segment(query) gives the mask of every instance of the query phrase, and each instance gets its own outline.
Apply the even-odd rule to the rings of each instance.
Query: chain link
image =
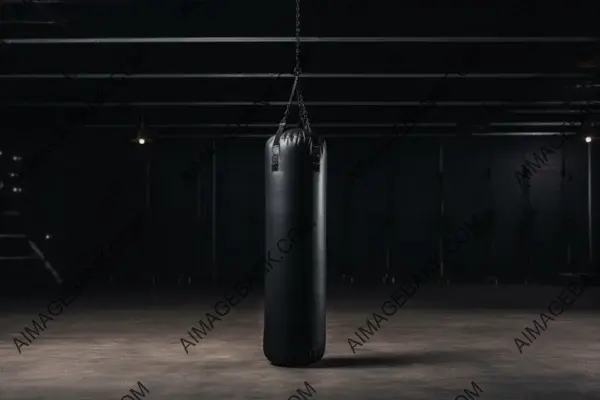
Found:
[[[300,82],[299,80],[301,72],[300,55],[300,0],[296,0],[296,66],[295,70],[298,81],[297,88],[298,105],[301,119],[305,129],[309,132],[311,131],[310,124],[306,107],[304,103]]]
[[[296,0],[296,30],[295,28],[296,38],[295,67],[294,72],[296,77],[299,78],[301,72],[300,61],[300,0]]]
[[[305,129],[309,132],[311,132],[310,122],[308,117],[308,113],[303,98],[302,91],[300,86],[298,86],[296,90],[297,90],[299,108],[300,112],[300,116]]]

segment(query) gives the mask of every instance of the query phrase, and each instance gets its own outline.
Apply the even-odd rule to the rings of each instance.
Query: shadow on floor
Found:
[[[327,357],[310,367],[318,369],[323,368],[339,368],[392,367],[407,366],[415,364],[424,364],[428,365],[448,363],[465,362],[480,360],[485,358],[485,351],[477,351],[464,350],[460,351],[442,351],[420,352],[410,352],[399,354],[357,355]]]

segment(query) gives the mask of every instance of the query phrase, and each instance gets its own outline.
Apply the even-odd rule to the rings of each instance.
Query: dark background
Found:
[[[328,232],[329,277],[336,281],[342,273],[351,273],[357,283],[379,281],[386,270],[386,250],[390,248],[390,267],[398,277],[423,266],[443,235],[449,237],[474,216],[492,215],[489,235],[476,235],[452,254],[446,250],[444,278],[453,282],[483,282],[488,276],[500,277],[500,282],[551,281],[561,272],[594,271],[587,258],[587,145],[583,137],[597,135],[599,44],[598,26],[593,9],[539,2],[480,3],[416,2],[340,2],[330,1],[302,5],[302,37],[383,37],[378,43],[308,42],[302,44],[304,94],[315,132],[327,135],[329,151]],[[13,168],[21,168],[23,193],[5,200],[22,208],[26,230],[33,236],[52,233],[52,240],[40,240],[53,264],[66,276],[72,276],[112,242],[139,212],[146,216],[146,225],[105,270],[125,277],[153,273],[162,282],[175,282],[179,274],[193,275],[195,283],[228,282],[238,279],[264,251],[264,145],[282,116],[292,81],[295,43],[75,43],[45,42],[37,39],[212,37],[292,37],[294,33],[294,2],[268,1],[258,8],[253,1],[162,2],[110,2],[56,1],[40,4],[3,1],[0,11],[2,45],[0,56],[0,129],[4,153],[21,155],[20,167],[3,160],[3,174]],[[392,125],[411,120],[436,87],[435,105],[406,138],[398,139],[349,189],[345,178],[359,160],[370,156]],[[576,133],[532,176],[529,202],[514,175],[550,138],[549,133]],[[39,265],[24,266],[5,261],[3,280],[48,275]],[[593,194],[600,191],[598,143],[592,143]],[[180,74],[228,74],[257,73],[261,76],[182,78]],[[142,117],[150,143],[139,145],[135,140]],[[526,235],[528,204],[535,211],[530,237]],[[323,77],[315,74],[373,74],[368,77]],[[597,233],[600,220],[595,206],[593,224]],[[216,145],[216,157],[201,155]],[[268,106],[252,107],[257,101],[269,101]],[[443,147],[443,175],[438,171]],[[566,123],[585,120],[583,127]],[[236,130],[235,124],[256,124]]]

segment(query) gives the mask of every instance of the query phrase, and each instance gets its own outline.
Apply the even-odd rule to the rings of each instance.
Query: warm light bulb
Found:
[[[138,143],[142,145],[145,144],[145,139],[143,138],[139,138],[138,141]]]
[[[590,143],[592,140],[592,138],[588,136],[588,137],[585,138],[586,143]]]

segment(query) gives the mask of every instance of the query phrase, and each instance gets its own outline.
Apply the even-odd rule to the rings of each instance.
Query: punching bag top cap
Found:
[[[279,135],[279,143],[275,143],[276,137],[277,139],[277,134],[271,137],[267,142],[268,145],[287,144],[304,144],[302,143],[311,144],[313,140],[311,135],[307,133],[305,129],[299,128],[292,128],[286,130]]]
[[[282,132],[281,127],[276,134],[267,140],[266,146],[271,155],[271,171],[273,172],[278,171],[280,167],[279,163],[280,152],[286,152],[291,149],[298,149],[303,148],[313,159],[312,164],[315,171],[319,171],[320,156],[323,149],[318,138],[314,137],[304,129],[298,128],[293,128]]]

